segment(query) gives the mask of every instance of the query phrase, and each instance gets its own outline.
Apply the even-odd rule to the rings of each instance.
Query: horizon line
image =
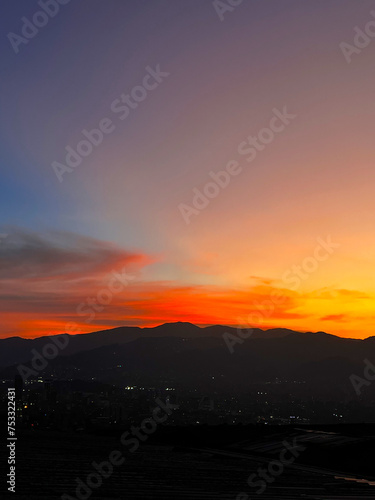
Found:
[[[24,337],[17,335],[1,338],[0,341],[18,338],[24,340],[34,340],[46,337],[54,337],[64,335],[72,336],[73,337],[81,335],[90,335],[96,333],[100,333],[115,330],[121,328],[135,328],[143,330],[148,329],[154,329],[168,325],[190,325],[202,329],[213,327],[221,327],[225,328],[245,330],[249,328],[239,328],[239,326],[234,326],[219,324],[196,324],[185,321],[178,321],[174,322],[167,322],[152,326],[125,325],[87,332],[69,333],[64,332],[60,333],[49,334],[32,337]],[[323,331],[295,330],[289,328],[283,327],[262,328],[254,326],[255,327],[249,327],[254,330],[259,330],[263,332],[267,332],[273,330],[287,330],[296,333],[305,333],[317,334],[321,333],[342,339],[351,340],[363,341],[373,337],[373,336],[366,337],[362,339],[361,338],[345,337],[327,332]]]

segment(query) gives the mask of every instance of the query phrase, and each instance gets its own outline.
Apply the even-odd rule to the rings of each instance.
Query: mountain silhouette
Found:
[[[54,359],[50,360],[44,373],[44,377],[76,378],[100,381],[122,385],[166,386],[176,384],[182,387],[194,387],[215,392],[230,391],[245,392],[253,389],[255,384],[270,384],[272,388],[279,383],[292,384],[294,393],[309,394],[319,397],[357,398],[350,379],[351,374],[363,375],[365,358],[375,362],[375,336],[362,340],[343,338],[321,332],[297,332],[285,329],[254,330],[251,336],[234,345],[232,354],[225,340],[225,335],[230,334],[234,338],[238,333],[237,329],[219,325],[202,328],[189,323],[169,323],[153,328],[123,327],[110,330],[70,336],[68,346]],[[0,340],[0,352],[3,378],[11,378],[17,369],[17,363],[30,363],[33,348],[42,353],[43,346],[52,340],[49,336],[32,340],[17,338]]]

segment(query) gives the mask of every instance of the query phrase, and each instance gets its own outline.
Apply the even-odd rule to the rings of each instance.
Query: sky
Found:
[[[329,0],[242,0],[80,0],[60,1],[3,0],[0,19],[1,113],[0,138],[0,337],[33,337],[66,332],[81,333],[124,325],[154,326],[166,322],[187,321],[200,325],[218,324],[328,332],[345,337],[364,338],[374,335],[375,263],[373,138],[375,58],[375,38],[360,33],[374,17],[375,1]]]

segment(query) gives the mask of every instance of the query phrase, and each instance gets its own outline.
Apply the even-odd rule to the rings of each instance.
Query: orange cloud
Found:
[[[320,317],[321,321],[329,321],[340,322],[344,322],[348,321],[349,318],[344,314],[331,314],[333,315],[328,315],[321,318]]]

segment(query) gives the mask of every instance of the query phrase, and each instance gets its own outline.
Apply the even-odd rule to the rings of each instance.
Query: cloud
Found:
[[[320,318],[321,321],[326,321],[341,322],[345,322],[349,320],[349,318],[344,314],[332,314]]]
[[[152,260],[141,254],[124,250],[111,243],[106,242],[68,232],[59,232],[55,231],[42,235],[29,231],[14,229],[0,247],[0,280],[42,280],[46,279],[53,280],[63,279],[68,281],[90,276],[94,274],[109,272],[114,266],[118,268],[126,265],[143,265]]]
[[[365,293],[360,291],[343,289],[338,289],[337,292],[341,298],[356,299],[371,299],[371,296]]]
[[[142,253],[121,248],[114,244],[68,232],[51,232],[41,235],[34,232],[11,228],[7,239],[0,248],[0,310],[2,311],[1,336],[18,335],[32,336],[63,331],[65,323],[75,318],[78,305],[88,297],[94,296],[100,290],[107,286],[112,272],[126,272],[130,275],[134,275],[140,279],[144,267],[154,262],[153,258]]]
[[[276,282],[276,280],[269,278],[261,277],[252,275],[252,276],[248,277],[256,282],[266,285],[271,285]]]

